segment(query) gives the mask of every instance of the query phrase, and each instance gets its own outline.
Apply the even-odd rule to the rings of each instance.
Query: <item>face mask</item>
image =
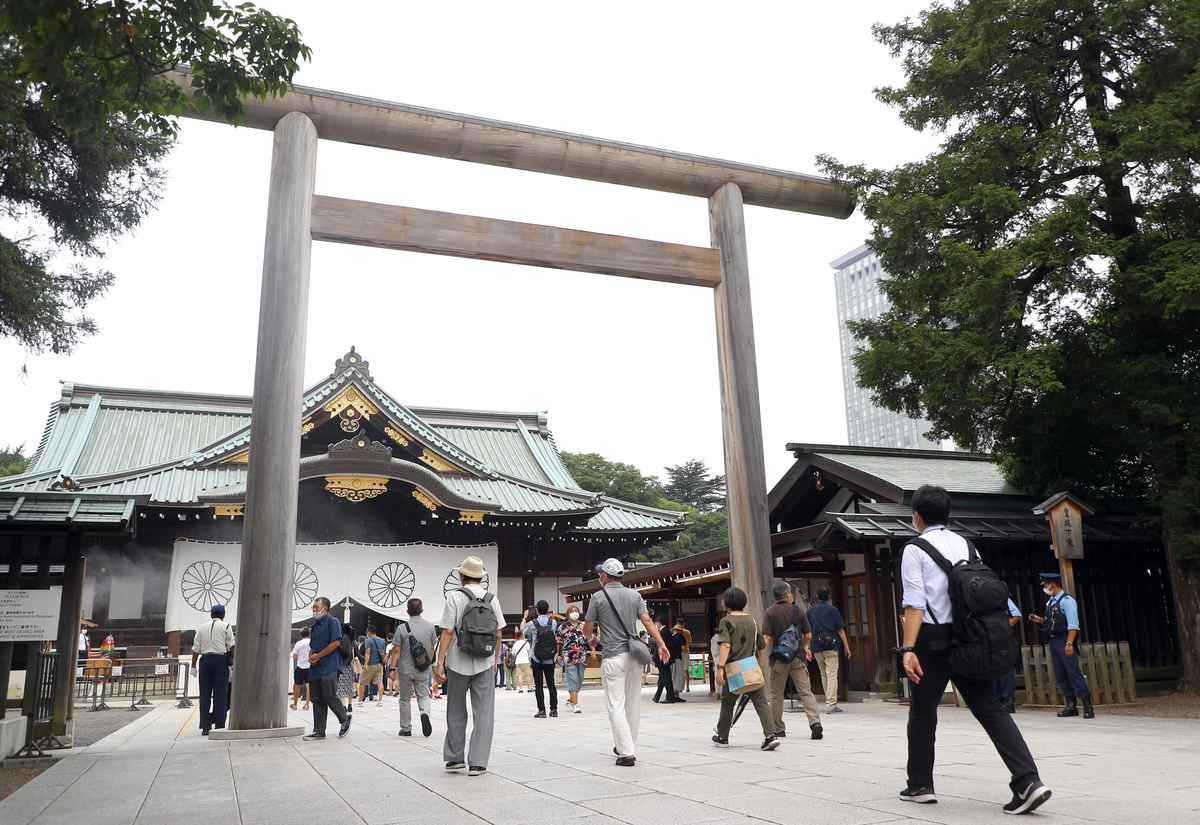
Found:
[[[1053,591],[1051,587],[1047,586],[1043,586],[1043,592],[1048,596],[1053,595]]]
[[[568,618],[572,621],[577,621],[579,618],[579,613],[575,612],[571,612],[573,613],[568,614]]]

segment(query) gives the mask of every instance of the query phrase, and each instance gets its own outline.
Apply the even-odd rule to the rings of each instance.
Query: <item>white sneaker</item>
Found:
[[[572,705],[572,713],[578,714],[582,713],[581,707],[577,704]]]

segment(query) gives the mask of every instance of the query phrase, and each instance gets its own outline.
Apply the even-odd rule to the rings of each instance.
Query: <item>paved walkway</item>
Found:
[[[848,706],[848,712],[826,719],[826,738],[819,743],[797,735],[774,753],[762,753],[752,711],[735,727],[731,749],[717,750],[709,742],[717,704],[696,692],[687,704],[655,706],[645,692],[640,758],[635,768],[615,767],[600,692],[584,692],[584,714],[534,721],[532,696],[498,693],[496,745],[486,777],[446,774],[441,767],[442,703],[435,702],[433,738],[397,738],[395,702],[356,709],[354,728],[346,740],[218,742],[199,737],[193,712],[164,704],[113,735],[66,758],[0,804],[2,825],[296,825],[301,822],[334,825],[594,825],[757,824],[852,825],[921,821],[957,825],[1006,821],[999,806],[1009,798],[1002,764],[966,710],[943,708],[939,733],[938,805],[916,806],[895,799],[903,781],[905,710],[882,702]],[[1200,822],[1200,722],[1126,717],[1061,720],[1040,711],[1017,716],[1055,796],[1032,820],[1067,825],[1094,823],[1193,825]],[[807,734],[801,713],[786,717],[797,734]],[[308,714],[295,713],[294,722],[308,721]]]

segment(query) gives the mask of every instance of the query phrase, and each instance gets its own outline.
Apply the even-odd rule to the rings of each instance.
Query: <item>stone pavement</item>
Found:
[[[879,702],[848,706],[848,712],[825,719],[826,739],[809,741],[802,714],[787,715],[794,734],[776,753],[761,753],[755,715],[749,711],[734,730],[731,749],[714,749],[709,741],[718,706],[703,693],[692,692],[689,703],[670,706],[653,705],[646,689],[639,761],[635,768],[615,767],[601,693],[591,689],[583,694],[584,714],[535,721],[532,696],[498,692],[496,744],[486,777],[444,773],[440,756],[443,704],[434,702],[434,737],[397,738],[395,700],[356,709],[353,731],[345,740],[217,742],[198,736],[194,712],[163,704],[120,731],[62,760],[0,805],[2,825],[278,825],[300,823],[339,825],[592,825],[759,824],[812,825],[925,822],[967,825],[1004,821],[1000,805],[1009,799],[1003,766],[969,713],[953,707],[942,708],[936,785],[942,802],[921,807],[895,799],[903,784],[905,709]],[[1017,718],[1055,795],[1032,820],[1067,825],[1091,823],[1179,825],[1200,823],[1200,721],[1103,716],[1093,721],[1057,719],[1045,712],[1022,712]],[[294,723],[310,721],[309,714],[293,713]]]

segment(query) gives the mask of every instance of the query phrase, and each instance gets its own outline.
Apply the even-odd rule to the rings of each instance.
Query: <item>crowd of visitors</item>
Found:
[[[423,736],[432,736],[431,701],[444,688],[446,705],[443,757],[446,769],[478,776],[487,772],[494,730],[495,689],[534,692],[537,718],[558,717],[558,672],[567,692],[567,711],[581,714],[580,696],[586,668],[598,662],[617,766],[636,765],[643,677],[653,663],[659,668],[654,702],[681,703],[688,688],[693,636],[681,619],[670,628],[652,618],[639,591],[624,586],[625,565],[612,557],[596,567],[600,586],[582,617],[577,606],[560,616],[542,599],[528,609],[509,640],[503,638],[506,621],[499,599],[482,584],[487,573],[480,558],[469,555],[456,569],[460,586],[448,591],[438,626],[424,619],[421,599],[408,599],[407,618],[385,639],[371,626],[356,640],[354,628],[331,617],[329,599],[319,596],[312,604],[313,621],[290,652],[294,681],[291,708],[312,708],[314,725],[305,740],[323,740],[330,711],[339,721],[338,737],[350,732],[355,691],[360,703],[392,693],[399,698],[400,737],[412,737],[411,701],[416,698]],[[971,543],[949,529],[950,497],[941,487],[923,486],[912,495],[912,524],[918,536],[904,546],[901,565],[903,617],[902,667],[913,689],[909,711],[907,781],[899,799],[915,803],[936,803],[933,778],[937,708],[951,679],[1010,771],[1013,798],[1003,809],[1012,815],[1032,812],[1052,796],[1013,718],[1011,659],[983,645],[963,627],[1016,626],[1022,615],[998,577],[983,564]],[[772,585],[773,603],[760,618],[747,613],[747,593],[733,586],[722,597],[724,612],[711,643],[711,660],[720,707],[712,743],[727,748],[731,730],[746,705],[753,704],[763,735],[760,749],[774,752],[788,735],[782,705],[790,695],[802,705],[813,741],[825,736],[808,666],[814,662],[820,673],[828,714],[838,714],[839,657],[852,655],[843,617],[824,588],[817,592],[817,603],[805,612],[788,582]],[[234,636],[223,605],[213,605],[210,620],[196,630],[191,664],[200,681],[200,724],[203,734],[225,725]],[[1047,615],[1027,617],[1044,628],[1053,648],[1057,675],[1068,703],[1059,716],[1078,716],[1076,701],[1082,701],[1085,719],[1094,716],[1090,694],[1073,649],[1079,626],[1076,604],[1060,587],[1058,574],[1046,573]]]

